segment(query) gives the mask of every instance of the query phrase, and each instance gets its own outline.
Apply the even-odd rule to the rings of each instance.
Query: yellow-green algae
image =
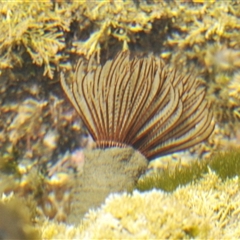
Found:
[[[0,45],[0,69],[4,78],[19,80],[27,79],[27,75],[39,75],[39,71],[50,78],[58,80],[59,72],[71,69],[79,55],[84,55],[88,57],[93,53],[97,53],[104,61],[121,49],[129,49],[135,51],[153,52],[160,55],[168,62],[182,66],[187,72],[189,68],[193,68],[201,73],[203,82],[207,83],[208,91],[208,97],[213,104],[216,119],[218,123],[226,124],[235,130],[239,127],[239,108],[240,104],[238,94],[238,74],[240,63],[240,50],[238,30],[240,26],[239,15],[239,4],[235,1],[202,1],[189,4],[178,1],[153,1],[149,2],[143,1],[137,2],[132,0],[124,1],[91,1],[53,2],[49,0],[42,2],[26,2],[22,1],[14,2],[5,1],[0,3],[0,26],[1,30]],[[229,132],[229,128],[224,126],[225,130]]]
[[[40,228],[42,232],[42,239],[55,239],[59,238],[72,239],[164,239],[168,238],[173,239],[207,239],[231,239],[240,237],[240,201],[239,178],[237,177],[223,181],[213,172],[211,171],[200,180],[187,186],[178,188],[177,190],[170,194],[155,190],[143,193],[134,190],[133,195],[127,194],[114,194],[109,196],[101,207],[95,211],[89,211],[82,223],[76,226],[72,226],[46,221]]]
[[[207,83],[208,91],[208,97],[213,104],[216,119],[220,123],[229,125],[235,130],[239,124],[239,111],[240,101],[237,92],[232,87],[234,82],[238,89],[239,84],[238,75],[240,64],[240,39],[239,34],[240,22],[239,18],[240,6],[237,1],[193,1],[189,3],[178,1],[136,1],[132,0],[124,1],[75,1],[63,2],[47,0],[43,2],[5,1],[0,2],[0,71],[2,75],[14,79],[26,79],[26,75],[36,75],[40,72],[49,78],[58,81],[60,71],[67,71],[72,69],[79,55],[84,55],[88,57],[92,54],[98,54],[99,59],[105,60],[115,55],[120,49],[129,49],[133,51],[153,52],[159,55],[167,62],[181,66],[184,71],[188,71],[193,68],[200,73],[204,83]]]
[[[231,178],[236,176],[240,177],[240,150],[236,148],[226,151],[221,151],[214,154],[211,158],[203,160],[193,160],[189,165],[183,166],[179,163],[173,167],[170,163],[166,168],[161,169],[157,169],[151,173],[144,176],[138,181],[137,188],[141,191],[145,191],[150,190],[154,188],[163,190],[169,192],[175,190],[178,186],[182,186],[201,178],[203,174],[207,172],[209,168],[216,172],[221,179]]]
[[[166,2],[152,0],[150,5],[145,1],[130,1],[96,1],[94,5],[88,1],[67,2],[61,3],[52,1],[25,3],[21,2],[0,2],[0,25],[1,29],[0,44],[0,68],[2,75],[0,79],[1,106],[1,115],[0,124],[1,128],[0,139],[1,153],[3,152],[5,160],[12,161],[14,145],[8,139],[10,130],[3,131],[6,125],[11,125],[11,120],[19,118],[16,114],[9,118],[9,112],[14,104],[6,100],[9,96],[20,97],[32,96],[36,97],[36,105],[41,104],[40,99],[39,89],[43,87],[51,92],[57,86],[39,85],[39,80],[43,80],[42,74],[54,79],[55,74],[72,67],[79,54],[88,55],[89,52],[96,53],[103,58],[108,58],[120,49],[128,48],[135,51],[153,51],[162,57],[168,62],[181,64],[185,70],[193,67],[202,74],[203,82],[207,83],[208,91],[208,98],[212,101],[217,123],[224,124],[224,131],[228,133],[227,143],[235,135],[239,128],[239,74],[240,58],[239,31],[239,5],[237,1],[222,1],[190,4],[177,1]],[[42,143],[41,136],[45,134],[44,130],[30,132],[30,146],[33,151],[29,151],[21,134],[21,129],[11,128],[18,134],[21,145],[17,145],[17,151],[22,152],[17,159],[18,164],[28,156],[33,160],[44,158],[43,163],[51,158],[53,150],[47,147],[47,153],[44,157],[39,155],[46,150]],[[86,223],[78,227],[72,228],[52,222],[45,221],[43,229],[43,236],[51,236],[50,229],[54,229],[52,237],[58,235],[73,237],[80,231],[86,230]],[[57,117],[60,112],[56,106],[62,107],[59,103],[59,99],[50,93],[49,101],[51,109],[47,111],[52,118],[50,125],[60,131],[61,127],[66,126],[70,118],[62,114]],[[1,186],[1,191],[6,185],[8,191],[16,189],[20,186],[29,190],[28,185],[30,178],[17,183],[11,175]],[[239,225],[235,222],[232,226],[227,225],[228,234],[219,235],[212,233],[215,237],[239,237]],[[29,86],[29,82],[26,82],[24,90],[20,90],[21,81],[30,78],[37,82],[37,89]],[[19,167],[11,164],[3,164],[4,170],[19,174]],[[237,185],[236,180],[228,180],[218,186],[225,186],[222,191],[229,186],[228,190]],[[212,190],[208,189],[204,199],[207,209],[208,205],[208,196],[212,195]],[[65,145],[65,140],[69,135],[64,128],[64,137],[60,137],[64,143],[58,147]],[[239,220],[238,211],[234,211],[232,222]],[[218,216],[225,216],[225,211],[221,210]],[[221,162],[227,166],[229,160]],[[174,189],[180,184],[176,184],[170,191]],[[192,232],[187,236],[196,236]],[[19,89],[16,93],[11,89]],[[220,139],[216,137],[214,144]],[[184,189],[190,190],[187,185]],[[97,217],[98,213],[91,214]],[[240,141],[236,138],[238,146]],[[116,23],[116,15],[119,21]],[[233,209],[231,203],[229,209]],[[215,230],[216,234],[221,230]],[[160,205],[159,201],[154,203]],[[21,104],[18,98],[17,103]]]
[[[41,217],[35,212],[39,210],[36,203],[36,198],[28,198],[28,201],[24,200],[16,195],[10,195],[10,200],[15,200],[20,203],[12,207],[21,205],[27,216],[31,216],[31,222],[28,222],[36,234],[38,231],[41,235],[41,239],[98,239],[102,238],[109,239],[119,239],[153,238],[151,239],[168,238],[172,239],[181,238],[194,238],[198,239],[207,238],[222,239],[236,238],[240,237],[240,194],[238,170],[234,170],[239,168],[239,151],[235,153],[220,153],[213,158],[212,161],[208,166],[208,172],[204,173],[205,169],[199,178],[184,186],[179,186],[175,189],[172,189],[170,193],[154,189],[148,191],[142,192],[135,190],[131,193],[125,193],[111,194],[102,206],[96,210],[89,210],[83,219],[79,224],[73,225],[58,223],[54,220],[48,220]],[[218,167],[211,165],[221,176],[212,171],[209,165],[217,160]],[[8,198],[4,194],[0,202],[6,203],[9,202]],[[230,161],[229,170],[225,169]],[[178,170],[177,175],[183,173]],[[4,231],[8,231],[7,227]]]
[[[200,161],[198,160],[192,160],[191,164],[190,164],[186,166],[181,166],[181,163],[176,164],[178,165],[173,166],[170,164],[165,168],[161,169],[157,169],[140,178],[137,184],[136,188],[141,191],[146,191],[150,190],[154,188],[163,190],[169,192],[173,191],[174,190],[179,186],[185,185],[197,179],[201,178],[203,173],[207,172],[207,161],[205,160]]]

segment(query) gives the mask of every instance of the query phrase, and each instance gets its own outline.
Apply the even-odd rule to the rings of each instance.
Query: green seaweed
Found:
[[[97,54],[99,59],[104,61],[113,56],[120,50],[128,49],[134,51],[153,52],[161,56],[165,61],[182,66],[184,71],[194,68],[196,72],[200,72],[204,82],[208,84],[208,98],[212,101],[217,122],[230,124],[240,120],[239,109],[240,101],[231,86],[233,80],[239,86],[239,79],[235,80],[240,64],[240,58],[239,31],[240,25],[239,16],[240,8],[236,1],[212,1],[186,3],[179,1],[99,1],[86,1],[61,2],[57,1],[31,2],[18,2],[6,1],[0,3],[0,74],[10,68],[16,75],[21,69],[30,68],[29,73],[36,69],[40,69],[46,77],[57,80],[61,71],[72,71],[75,61],[79,55],[85,55],[88,59],[91,54]]]
[[[168,167],[165,169],[157,170],[151,173],[140,178],[137,184],[136,188],[141,191],[146,191],[150,190],[154,188],[163,190],[169,192],[174,191],[177,187],[185,185],[195,181],[198,179],[202,178],[203,175],[208,172],[208,168],[213,171],[223,180],[237,176],[240,176],[240,150],[236,148],[226,151],[222,151],[215,154],[209,159],[203,160],[195,160],[187,166],[182,166],[179,164],[173,168]]]
[[[233,150],[223,151],[222,151],[216,154],[212,157],[210,162],[209,165],[210,168],[217,173],[220,178],[224,180],[227,178],[231,178],[235,176],[240,176],[240,149],[231,149]]]
[[[173,168],[168,166],[166,169],[157,170],[152,173],[149,174],[140,178],[137,184],[137,189],[141,191],[146,191],[150,190],[154,188],[159,189],[161,189],[165,191],[170,192],[174,191],[178,186],[185,185],[201,177],[203,173],[207,171],[207,161],[201,161],[195,160],[188,166],[181,166],[181,164],[179,164],[175,167]]]

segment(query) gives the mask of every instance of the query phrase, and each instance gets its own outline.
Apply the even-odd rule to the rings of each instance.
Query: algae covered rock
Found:
[[[239,180],[237,177],[223,181],[214,173],[210,171],[203,178],[197,182],[178,189],[172,193],[167,193],[157,190],[141,193],[135,191],[131,194],[111,194],[100,208],[95,211],[91,210],[86,214],[82,222],[76,226],[69,226],[61,224],[56,224],[48,222],[42,229],[43,234],[41,238],[48,239],[64,238],[73,239],[190,239],[231,239],[240,237],[240,218],[239,214],[240,210],[240,193],[238,184]]]
[[[76,177],[75,186],[73,187],[72,200],[72,208],[71,213],[68,219],[69,222],[75,223],[80,221],[82,216],[91,208],[98,207],[110,193],[119,192],[133,189],[140,175],[146,170],[148,163],[146,158],[132,148],[128,147],[129,148],[111,148],[103,150],[99,149],[91,150],[84,150],[84,163],[82,172],[78,173]]]
[[[19,239],[24,240],[39,239],[40,235],[36,228],[33,227],[32,220],[30,217],[30,213],[26,206],[24,205],[22,201],[13,198],[12,200],[8,200],[4,203],[3,198],[0,202],[0,239],[4,240],[11,239]]]

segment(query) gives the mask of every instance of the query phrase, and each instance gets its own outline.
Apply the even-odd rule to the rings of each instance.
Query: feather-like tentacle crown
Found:
[[[61,83],[64,90],[75,108],[98,146],[102,148],[116,146],[131,146],[138,150],[150,160],[154,159],[155,157],[164,155],[188,148],[208,138],[214,129],[214,125],[212,121],[212,114],[209,110],[207,101],[204,99],[205,95],[205,90],[195,78],[190,74],[184,75],[174,69],[170,70],[168,66],[163,64],[159,58],[151,55],[147,57],[136,57],[130,58],[129,52],[121,52],[112,60],[108,60],[103,66],[99,65],[93,64],[94,56],[87,62],[81,58],[78,63],[73,81],[69,86],[62,76]]]

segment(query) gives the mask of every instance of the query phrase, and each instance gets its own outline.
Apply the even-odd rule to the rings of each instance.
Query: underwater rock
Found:
[[[28,213],[25,206],[21,209],[20,210],[18,205],[22,203],[18,201],[12,201],[12,202],[4,204],[0,202],[0,238],[1,240],[14,239],[29,240],[34,239],[39,239],[40,236],[38,234],[36,230],[31,226],[31,222],[29,218]]]
[[[42,239],[239,239],[240,235],[240,203],[239,178],[237,177],[223,181],[213,172],[210,169],[208,174],[204,175],[202,179],[186,186],[180,187],[172,193],[168,193],[158,190],[154,190],[143,193],[134,190],[132,194],[110,194],[103,205],[95,211],[89,211],[85,216],[82,222],[75,227],[64,224],[57,224],[53,222],[47,222],[41,227]]]
[[[87,211],[92,208],[98,207],[110,193],[127,191],[128,190],[132,190],[141,174],[146,170],[148,163],[147,159],[138,152],[132,148],[128,147],[129,148],[111,148],[103,150],[97,149],[89,151],[90,150],[84,150],[84,158],[85,156],[83,170],[77,174],[75,184],[73,188],[71,212],[67,221],[71,223],[78,223]]]

